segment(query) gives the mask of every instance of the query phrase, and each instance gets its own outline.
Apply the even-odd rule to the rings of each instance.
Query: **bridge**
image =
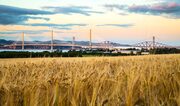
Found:
[[[15,43],[8,45],[4,45],[4,47],[7,47],[15,49],[17,47],[21,47],[22,50],[24,50],[24,47],[27,46],[43,47],[44,47],[48,48],[49,46],[52,52],[54,48],[55,47],[59,46],[72,47],[73,50],[78,47],[79,48],[83,48],[92,49],[96,48],[97,49],[115,49],[113,43],[114,42],[106,41],[102,42],[97,44],[99,45],[93,45],[92,42],[92,36],[91,31],[90,29],[89,40],[89,45],[87,46],[83,45],[79,45],[75,44],[75,37],[73,37],[72,42],[73,43],[65,44],[56,44],[53,42],[54,38],[53,40],[54,35],[53,34],[53,29],[51,32],[51,43],[49,44],[38,44],[40,43],[34,44],[29,44],[31,43],[25,44],[24,39],[24,33],[22,33],[22,40],[21,44],[17,44]],[[130,46],[130,47],[135,48],[151,49],[158,48],[178,48],[176,47],[171,46],[161,43],[155,41],[155,38],[154,35],[152,41],[146,41],[131,45]]]
[[[50,47],[52,52],[53,50],[53,48],[59,46],[72,47],[72,49],[75,49],[77,47],[88,49],[95,49],[93,48],[100,49],[107,49],[111,47],[111,48],[114,46],[110,45],[110,41],[107,41],[99,43],[99,45],[92,45],[92,38],[91,31],[90,29],[89,41],[89,45],[79,45],[75,44],[75,37],[73,37],[72,42],[73,43],[62,44],[64,43],[60,44],[56,44],[52,41],[54,40],[53,37],[54,35],[52,30],[51,33],[51,43],[49,44],[45,44],[33,43],[35,44],[29,43],[25,44],[24,37],[24,32],[22,33],[22,37],[21,41],[22,39],[21,43],[17,43],[15,42],[12,44],[8,45],[4,45],[4,47],[8,47],[14,49],[18,48],[16,47],[21,47],[22,50],[26,49],[25,48],[25,46],[30,46],[39,47],[43,47],[41,46],[48,48],[46,47]]]
[[[151,41],[147,41],[141,42],[130,46],[135,47],[137,47],[145,49],[149,49],[162,48],[176,48],[178,47],[171,46],[161,43],[155,41],[155,36],[153,36],[153,40]]]
[[[92,46],[94,45],[90,46],[79,45],[75,44],[76,45],[72,44],[52,44],[54,45],[48,44],[24,44],[23,46],[37,46],[35,47],[39,46],[43,46],[47,47],[48,46],[49,47],[54,46],[52,47],[61,46],[72,47],[72,50],[74,48],[75,50],[75,47],[88,48],[93,48],[91,49],[95,48],[99,48],[100,50],[100,48],[105,49],[110,48],[106,46],[106,47],[102,45],[98,46]],[[4,47],[6,47],[15,48],[19,46],[19,47],[23,47],[22,46],[22,44],[12,44],[8,45],[4,45]],[[24,50],[24,49],[23,48],[23,50]]]
[[[71,46],[77,47],[75,46],[80,47],[80,45],[68,44],[52,44],[54,45],[50,44],[23,44],[23,46],[68,46],[73,47]],[[13,46],[11,47],[16,46],[22,46],[22,44],[11,44],[9,45],[4,45],[4,47],[6,47]]]

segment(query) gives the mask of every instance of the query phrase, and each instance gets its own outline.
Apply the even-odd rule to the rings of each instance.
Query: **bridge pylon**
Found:
[[[92,33],[90,28],[89,42],[89,48],[91,51],[92,47]]]
[[[53,52],[53,29],[51,32],[51,52]]]
[[[75,37],[73,35],[72,44],[72,50],[76,49],[75,48]]]
[[[153,49],[155,49],[155,36],[153,36]]]
[[[24,50],[24,31],[22,34],[22,50]]]

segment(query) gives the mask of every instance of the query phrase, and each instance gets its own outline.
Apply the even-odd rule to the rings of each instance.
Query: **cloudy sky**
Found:
[[[7,39],[20,40],[21,34],[23,32],[25,32],[25,40],[46,40],[50,39],[50,30],[54,29],[54,35],[55,39],[64,40],[71,40],[72,36],[76,36],[76,40],[88,40],[89,29],[92,29],[93,41],[100,42],[108,40],[124,44],[133,44],[138,42],[152,39],[152,36],[156,36],[156,40],[159,42],[171,45],[180,45],[180,0],[0,0],[0,38]]]

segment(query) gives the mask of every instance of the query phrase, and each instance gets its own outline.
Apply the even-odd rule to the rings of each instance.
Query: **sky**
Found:
[[[89,37],[89,30],[92,29],[92,40],[95,42],[111,41],[123,44],[135,44],[139,42],[146,41],[151,41],[153,36],[155,36],[157,41],[165,44],[170,45],[180,46],[180,0],[0,0],[0,39],[15,40],[21,40],[21,35],[23,31],[25,34],[25,40],[42,40],[40,41],[50,40],[51,36],[51,30],[55,31],[54,32],[54,39],[63,40],[72,40],[73,35],[79,41],[84,40],[88,41]]]

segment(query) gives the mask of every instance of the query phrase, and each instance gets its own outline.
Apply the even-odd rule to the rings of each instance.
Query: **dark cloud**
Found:
[[[49,18],[39,17],[33,17],[29,16],[30,19],[39,19],[49,21],[50,19]]]
[[[55,14],[52,12],[42,10],[34,9],[29,9],[16,7],[4,5],[0,5],[0,13],[3,14],[7,14],[22,15],[42,15]]]
[[[18,16],[14,15],[4,14],[0,14],[0,24],[4,25],[15,24],[19,24],[24,22],[28,20],[30,18],[27,16],[20,16],[16,15]]]
[[[34,9],[29,9],[16,7],[3,5],[0,5],[0,24],[4,25],[15,24],[20,24],[25,22],[29,19],[39,19],[48,21],[49,19],[50,18],[39,17],[34,16],[36,15],[46,15],[55,14],[52,12],[46,11]]]
[[[121,27],[126,28],[134,26],[134,24],[103,24],[99,25],[95,25],[98,26],[108,26]]]
[[[84,15],[89,16],[94,13],[97,14],[103,14],[103,12],[95,11],[92,10],[92,8],[84,6],[68,6],[54,7],[48,6],[50,7],[46,6],[48,7],[44,7],[42,8],[47,9],[53,11],[54,13],[63,14],[69,15],[74,14],[80,14]]]
[[[48,21],[49,19],[50,18],[39,17],[39,15],[44,15],[61,14],[68,14],[66,15],[75,14],[80,14],[84,15],[89,16],[94,13],[98,14],[102,14],[104,12],[93,11],[92,8],[84,6],[75,6],[59,7],[45,7],[41,8],[44,10],[32,9],[21,8],[17,7],[4,5],[0,5],[0,24],[3,25],[17,25],[22,24],[29,20],[30,19],[39,19]],[[47,24],[42,24],[42,26],[47,26]],[[37,25],[32,25],[35,26]],[[37,16],[38,14],[38,18]],[[56,26],[55,24],[54,26]]]
[[[107,9],[111,8],[112,9],[117,9],[121,11],[125,11],[131,13],[136,13],[150,15],[159,15],[170,18],[180,18],[180,3],[174,2],[161,2],[161,3],[149,5],[135,5],[129,6],[125,5],[127,6],[123,5],[104,5]]]
[[[30,19],[39,19],[48,21],[50,19],[48,18],[41,17],[37,17],[22,15],[16,15],[4,14],[0,14],[0,24],[4,25],[17,24],[21,24]]]

